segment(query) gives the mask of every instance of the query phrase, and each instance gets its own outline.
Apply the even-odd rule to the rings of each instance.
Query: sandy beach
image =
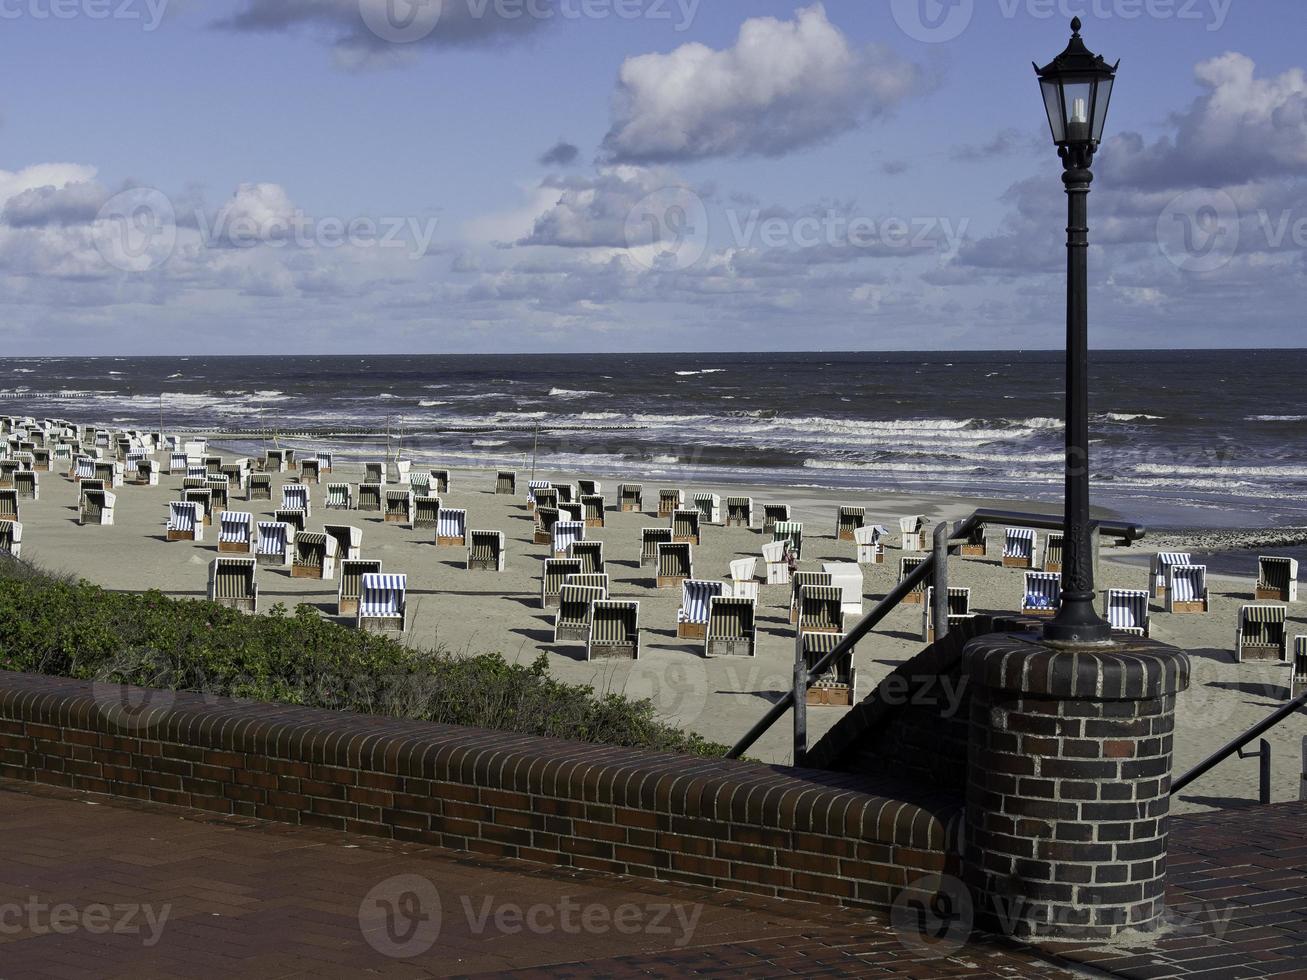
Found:
[[[444,646],[457,653],[501,652],[510,660],[529,662],[544,650],[559,678],[654,700],[664,718],[726,744],[736,742],[790,683],[795,634],[788,621],[789,586],[760,586],[758,654],[754,659],[703,658],[701,641],[679,640],[675,632],[680,589],[659,590],[639,560],[640,529],[667,524],[654,515],[659,485],[753,497],[758,515],[764,502],[787,503],[805,527],[803,569],[819,570],[824,561],[855,561],[855,545],[833,538],[838,505],[866,506],[868,520],[892,528],[884,565],[864,566],[864,613],[891,589],[898,577],[898,517],[920,513],[933,522],[963,518],[979,505],[1024,510],[1012,501],[988,501],[929,495],[855,495],[798,488],[645,483],[645,514],[614,512],[616,481],[604,481],[607,527],[589,529],[586,537],[603,541],[614,598],[639,599],[643,654],[638,662],[587,663],[583,645],[552,645],[553,611],[539,607],[539,574],[548,546],[532,544],[532,520],[525,507],[526,473],[519,472],[519,493],[513,497],[494,494],[495,471],[459,469],[444,503],[468,511],[468,528],[503,530],[507,539],[507,569],[501,574],[467,572],[463,548],[435,546],[432,531],[384,524],[380,514],[324,510],[324,487],[312,487],[311,531],[326,522],[352,524],[363,531],[363,556],[383,559],[385,570],[409,575],[409,628],[404,641],[418,647]],[[156,589],[181,598],[202,598],[217,545],[216,525],[200,543],[168,542],[163,534],[168,501],[179,498],[180,476],[161,475],[158,487],[125,486],[117,491],[116,525],[84,528],[77,522],[75,485],[61,473],[41,473],[41,499],[22,501],[25,557],[51,570],[71,573],[114,590]],[[1151,635],[1191,653],[1194,683],[1179,705],[1175,746],[1176,773],[1181,773],[1266,715],[1287,697],[1290,671],[1285,665],[1236,664],[1233,649],[1238,608],[1252,599],[1252,581],[1212,575],[1209,614],[1169,616],[1154,602]],[[858,697],[922,647],[920,606],[901,606],[857,649]],[[991,528],[989,558],[951,559],[950,583],[971,588],[973,611],[1011,612],[1021,604],[1022,572],[1001,567],[999,531]],[[1185,791],[1175,802],[1179,813],[1257,798],[1257,761],[1233,758]],[[761,530],[707,525],[694,555],[696,578],[729,579],[729,561],[761,553]],[[261,608],[310,604],[329,616],[335,609],[336,583],[291,578],[287,570],[262,567],[258,573]],[[1271,732],[1274,800],[1298,798],[1306,720],[1301,714]],[[1118,559],[1185,543],[1173,533],[1128,550],[1105,547],[1099,588],[1147,588],[1147,569]],[[790,722],[787,716],[753,747],[752,757],[782,763],[790,761]],[[247,502],[236,494],[230,507],[270,520],[287,474],[274,475],[273,501]],[[821,736],[845,709],[815,707],[808,712],[812,739]],[[338,461],[330,481],[358,483],[362,466]],[[1290,608],[1289,637],[1307,632],[1307,604]],[[571,482],[586,473],[540,471],[537,478]],[[438,462],[414,461],[414,469]]]

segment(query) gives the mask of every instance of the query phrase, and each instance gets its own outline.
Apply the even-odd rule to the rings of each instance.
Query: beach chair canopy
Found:
[[[709,640],[718,639],[741,639],[751,637],[755,631],[756,604],[752,599],[737,597],[720,596],[710,598],[707,635]]]
[[[220,517],[219,543],[248,543],[252,542],[253,514],[245,512],[231,511],[222,511]]]
[[[378,618],[390,618],[403,616],[406,604],[407,574],[367,573],[362,576],[359,609],[359,617]]]
[[[1033,571],[1025,574],[1025,596],[1022,609],[1031,610],[1056,610],[1060,604],[1061,594],[1061,576],[1056,573]]]
[[[1154,588],[1166,589],[1168,583],[1170,570],[1173,566],[1182,565],[1192,565],[1192,558],[1190,553],[1168,552],[1161,552],[1154,556],[1151,563]]]

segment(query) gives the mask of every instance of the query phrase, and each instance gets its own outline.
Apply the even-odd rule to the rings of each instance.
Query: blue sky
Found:
[[[0,330],[9,349],[26,353],[1017,348],[1058,346],[1062,329],[1064,196],[1030,61],[1046,62],[1066,44],[1070,15],[1082,15],[1087,44],[1123,63],[1091,203],[1094,341],[1099,347],[1304,346],[1301,298],[1307,264],[1307,91],[1301,54],[1307,6],[1293,0],[827,0],[821,3],[726,0],[447,0],[413,8],[409,0],[0,0]]]

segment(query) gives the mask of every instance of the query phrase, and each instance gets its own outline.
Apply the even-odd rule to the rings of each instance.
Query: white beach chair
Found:
[[[238,554],[247,555],[253,553],[254,535],[254,515],[248,512],[230,511],[221,511],[219,518],[218,552],[222,554]]]
[[[924,540],[924,530],[926,523],[924,516],[918,515],[899,518],[901,540],[901,550],[908,552],[921,552],[926,550]]]
[[[693,544],[686,542],[658,543],[658,561],[656,583],[656,588],[679,588],[683,582],[693,578]]]
[[[564,558],[548,558],[543,561],[541,583],[541,608],[553,608],[558,606],[560,592],[568,577],[581,574],[581,563],[578,559]]]
[[[292,578],[305,578],[331,580],[335,575],[338,545],[334,538],[324,533],[301,531],[294,535],[291,574]]]
[[[1003,558],[1003,566],[1008,568],[1035,569],[1037,549],[1037,531],[1032,528],[1006,528]]]
[[[1166,589],[1166,612],[1173,614],[1206,614],[1209,609],[1209,598],[1206,566],[1187,564],[1170,565],[1168,583]]]
[[[253,615],[257,613],[258,601],[258,587],[255,577],[257,564],[254,558],[217,557],[212,560],[209,567],[207,596],[210,601],[220,605]]]
[[[1299,562],[1294,558],[1262,556],[1258,561],[1259,574],[1254,597],[1259,601],[1271,601],[1293,603],[1298,600],[1298,582]]]
[[[1150,633],[1149,591],[1145,590],[1110,589],[1105,591],[1105,600],[1104,615],[1115,633],[1125,635],[1148,637]]]
[[[6,554],[14,559],[21,559],[21,555],[23,532],[23,525],[17,521],[7,520],[0,520],[0,554]]]
[[[757,557],[738,559],[731,561],[729,566],[732,585],[736,586],[742,583],[757,583]]]
[[[837,540],[856,541],[855,532],[865,525],[865,507],[843,506],[838,508],[834,536]]]
[[[754,503],[752,497],[734,496],[728,496],[725,500],[726,526],[734,526],[752,528],[753,522]]]
[[[705,657],[728,656],[742,656],[751,657],[756,655],[756,601],[748,598],[719,596],[710,599],[704,651]]]
[[[682,583],[681,604],[677,614],[677,638],[701,640],[705,638],[709,616],[709,605],[712,599],[725,595],[726,586],[723,582],[686,580]]]
[[[865,525],[855,529],[853,535],[857,550],[857,560],[860,565],[884,564],[885,556],[885,546],[884,542],[888,532],[883,525]]]
[[[1022,614],[1038,617],[1050,617],[1056,614],[1060,606],[1061,594],[1061,574],[1036,571],[1026,572],[1021,610]]]
[[[1243,605],[1240,612],[1239,625],[1236,635],[1236,662],[1288,661],[1287,633],[1287,607],[1280,605],[1254,605]]]
[[[474,530],[468,532],[468,546],[467,569],[477,571],[503,572],[505,568],[505,532],[490,530]]]
[[[861,617],[863,610],[863,594],[864,582],[862,570],[858,564],[846,562],[828,562],[823,564],[823,571],[831,576],[831,584],[840,589],[843,597],[843,612],[845,616]]]
[[[382,570],[382,561],[374,559],[354,559],[342,559],[339,563],[339,584],[336,616],[353,618],[357,616],[362,592],[362,578],[368,574],[379,574]]]
[[[639,601],[621,600],[598,600],[592,604],[590,616],[590,627],[587,643],[587,660],[606,659],[638,659],[640,651]]]
[[[291,525],[276,521],[261,521],[257,523],[258,533],[256,556],[259,563],[278,567],[290,566],[292,558],[294,531]]]
[[[197,503],[190,501],[173,501],[168,504],[169,514],[166,526],[166,536],[168,541],[202,541],[204,525],[202,514]]]
[[[553,642],[557,644],[565,641],[585,642],[589,639],[591,612],[594,603],[607,598],[607,589],[579,585],[568,582],[561,585],[557,610],[555,617]]]
[[[336,541],[336,551],[338,562],[349,560],[357,560],[361,558],[362,530],[357,527],[345,525],[332,525],[328,524],[323,527],[324,533]]]
[[[412,461],[396,458],[387,461],[386,483],[406,486],[410,483],[411,462]]]
[[[664,528],[645,528],[641,530],[640,566],[656,566],[658,562],[658,546],[663,543],[672,543],[672,530],[669,526]]]
[[[554,524],[552,531],[551,548],[554,557],[566,557],[573,543],[585,540],[586,526],[583,521],[568,521],[560,520]]]
[[[1162,552],[1153,556],[1150,562],[1150,572],[1149,589],[1151,598],[1166,599],[1171,566],[1189,566],[1193,564],[1191,555],[1187,553],[1169,552]]]
[[[766,583],[770,585],[783,584],[789,584],[790,580],[789,566],[786,557],[787,543],[783,541],[776,541],[764,544],[761,550],[767,573]]]
[[[357,617],[357,627],[361,630],[376,632],[405,632],[406,626],[407,575],[403,574],[370,573],[363,575]]]

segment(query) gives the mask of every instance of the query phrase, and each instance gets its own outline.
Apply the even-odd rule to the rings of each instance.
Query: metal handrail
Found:
[[[850,630],[843,641],[822,657],[807,671],[805,690],[840,658],[844,656],[927,578],[935,576],[939,553],[938,549],[899,582],[896,587]],[[953,528],[946,543],[946,556],[964,543],[976,529],[992,524],[1053,530],[1063,528],[1061,517],[981,508]],[[727,752],[727,758],[738,759],[791,708],[797,705],[796,690],[799,682],[796,676],[796,684]],[[1127,542],[1142,540],[1148,531],[1142,525],[1103,520],[1095,525],[1099,534]],[[942,637],[947,630],[947,617],[942,622],[936,621],[937,637]],[[947,587],[937,583],[947,597]]]
[[[1307,705],[1307,690],[1283,705],[1269,716],[1227,744],[1172,783],[1170,794],[1174,795],[1230,756],[1241,750],[1250,742],[1266,732],[1297,711]]]

